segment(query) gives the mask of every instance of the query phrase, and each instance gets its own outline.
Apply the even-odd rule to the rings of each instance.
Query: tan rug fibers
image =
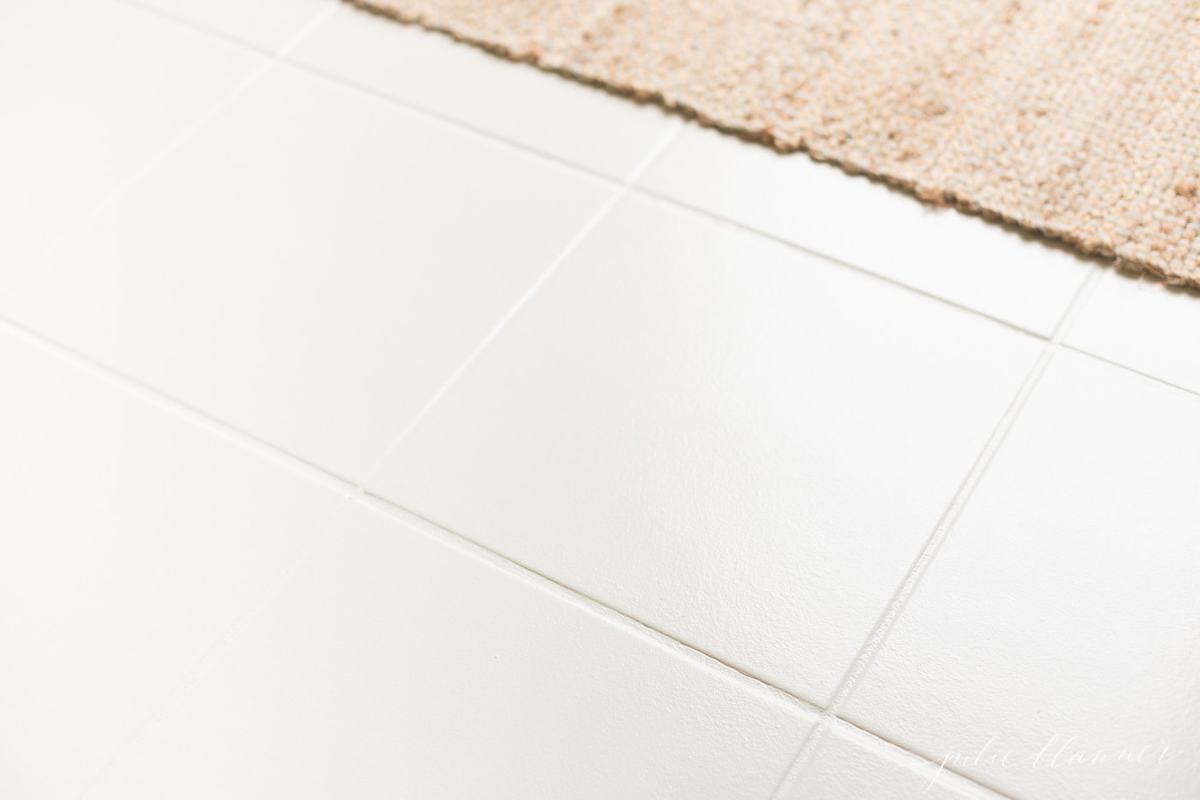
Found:
[[[442,31],[506,55],[696,114],[710,123],[887,180],[926,198],[998,217],[1177,283],[1200,287],[1200,0],[353,0],[377,12]]]

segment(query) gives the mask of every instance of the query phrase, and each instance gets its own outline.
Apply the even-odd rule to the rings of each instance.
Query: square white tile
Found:
[[[1108,269],[1097,283],[1066,339],[1069,345],[1132,368],[1200,394],[1200,292],[1170,288],[1158,281],[1131,277]]]
[[[1038,342],[1003,326],[650,199],[632,196],[617,205],[367,484],[371,490],[741,668],[818,703],[827,699],[928,536],[1037,355]]]
[[[677,123],[655,106],[643,104],[539,70],[528,64],[513,63],[452,39],[346,6],[296,49],[291,58],[513,142],[619,179],[626,177]]]
[[[229,108],[37,270],[23,265],[0,266],[0,311],[212,415],[339,475],[356,478],[445,380],[611,193],[610,186],[396,108],[386,102],[285,67],[276,67],[245,91]]]
[[[185,22],[242,40],[252,45],[272,51],[278,50],[315,18],[341,0],[222,0],[132,0],[132,2],[155,9]]]
[[[0,653],[0,797],[27,800],[72,799],[206,654],[262,597],[321,530],[341,500],[334,491],[304,479],[167,410],[80,369],[6,329],[0,329],[0,443]]]
[[[689,800],[760,800],[769,794],[813,720],[811,714],[718,668],[695,661],[552,590],[540,581],[502,571],[479,557],[358,504],[343,509],[337,533],[290,585],[261,611],[196,686],[130,747],[88,799],[186,798],[335,798],[573,798],[678,798]]]
[[[1200,399],[1067,350],[1057,355],[843,714],[852,720],[936,761],[960,762],[964,772],[1017,797],[1186,800],[1200,796],[1200,669],[1200,581],[1200,509],[1195,501],[1200,473]]]
[[[4,233],[0,240],[0,261],[7,269],[26,268],[46,244],[74,224],[231,91],[263,61],[259,56],[109,0],[65,0],[56,3],[10,2],[0,4],[0,192],[0,216],[4,221]]]
[[[925,760],[842,722],[836,722],[825,733],[795,782],[789,782],[776,800],[871,800],[877,798],[889,800],[999,800],[999,796],[945,769],[943,765]]]
[[[1082,281],[1089,265],[1072,253],[957,211],[930,207],[905,194],[863,177],[850,177],[833,165],[817,163],[801,152],[787,155],[691,124],[652,165],[639,182],[648,189],[743,224],[1041,334],[1050,334]]]

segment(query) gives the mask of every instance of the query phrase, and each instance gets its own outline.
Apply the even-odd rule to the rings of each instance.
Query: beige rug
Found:
[[[886,179],[925,198],[998,217],[1177,283],[1200,287],[1200,0],[352,0],[375,11],[441,31],[515,58],[696,114],[705,121],[768,141],[781,150],[806,150],[814,157]]]

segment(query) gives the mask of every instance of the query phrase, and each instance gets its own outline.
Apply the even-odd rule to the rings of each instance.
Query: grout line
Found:
[[[501,332],[557,270],[561,264],[591,232],[625,194],[622,189],[612,194],[587,221],[543,271],[533,281],[516,301],[498,320],[467,356],[426,401],[420,409],[388,444],[365,472],[359,485],[363,486],[374,477],[381,466],[401,444],[424,420],[432,410],[457,383],[469,368],[498,336]]]
[[[674,118],[673,123],[668,129],[650,149],[647,153],[624,178],[622,182],[625,187],[636,190],[636,183],[641,177],[682,131],[686,122],[681,118]]]
[[[167,9],[156,6],[146,0],[108,0],[112,3],[125,6],[177,26],[191,29],[194,33],[221,40],[226,43],[244,49],[251,50],[267,58],[275,58],[292,49],[297,45],[323,21],[334,14],[344,4],[336,0],[327,0],[331,7],[320,10],[278,46],[270,47],[213,26],[187,18]]]
[[[334,0],[326,0],[327,6],[312,16],[305,24],[301,26],[276,49],[273,54],[278,60],[282,60],[328,20],[341,10],[343,4]]]
[[[975,308],[950,299],[887,275],[869,269],[749,224],[703,208],[643,186],[635,186],[633,191],[715,223],[722,224],[773,242],[789,249],[892,286],[949,307],[984,319],[1019,333],[1044,341],[1048,340],[1049,336]]]
[[[847,729],[860,739],[868,739],[874,747],[900,753],[908,760],[913,760],[924,766],[932,766],[953,780],[970,786],[975,794],[982,792],[995,800],[1017,800],[988,783],[970,776],[948,763],[943,764],[882,735],[828,711],[823,711],[817,724],[806,738],[805,742],[815,739],[823,740],[824,736],[834,728]],[[779,797],[779,791],[787,791],[790,797],[794,797],[795,782],[801,774],[789,771],[780,780],[771,798]],[[936,779],[929,784],[929,789],[936,783]],[[812,746],[814,751],[819,741]]]
[[[1013,800],[1010,796],[986,784],[966,776],[948,763],[944,764],[908,749],[886,738],[859,726],[847,720],[836,717],[831,717],[830,729],[840,728],[852,738],[866,741],[872,748],[891,752],[907,761],[916,760],[922,766],[935,768],[937,772],[927,788],[931,788],[943,774],[950,777],[954,783],[962,782],[968,785],[974,794],[981,790],[996,800]]]
[[[122,390],[139,399],[176,416],[193,425],[253,452],[266,460],[344,496],[348,496],[355,491],[353,482],[321,466],[300,457],[180,399],[174,397],[138,379],[8,317],[0,315],[0,332],[6,331],[14,337],[55,357],[90,375]]]
[[[834,714],[826,710],[822,712],[817,725],[813,727],[801,742],[794,756],[778,779],[767,800],[785,800],[785,794],[794,794],[795,787],[800,779],[805,773],[805,769],[812,759],[818,746],[836,718]]]
[[[523,156],[554,164],[576,174],[601,181],[615,187],[620,187],[626,184],[624,180],[590,167],[535,148],[518,140],[495,132],[419,102],[397,97],[382,90],[307,62],[284,57],[284,62],[291,68],[344,88],[387,103],[406,112],[475,136],[493,145],[500,145]]]
[[[1061,344],[1100,274],[1100,268],[1093,264],[1063,311],[1051,337],[1045,344],[924,545],[843,677],[825,710],[830,718],[841,719],[840,712],[886,640],[986,472]],[[775,800],[792,787],[802,774],[828,729],[829,725],[824,716],[822,722],[804,741],[770,797]]]
[[[631,189],[633,181],[662,153],[682,127],[682,123],[671,127],[630,173],[620,188],[612,194],[583,225],[550,263],[534,280],[517,300],[497,321],[490,330],[460,364],[428,399],[418,412],[392,440],[364,473],[359,486],[363,487],[373,477],[388,458],[420,425],[432,410],[457,383],[480,356],[578,248],[582,243]]]
[[[807,714],[814,715],[822,712],[818,705],[768,681],[757,677],[713,655],[629,614],[531,567],[521,563],[488,546],[378,495],[365,491],[354,496],[351,500],[457,552],[486,564],[520,581],[535,590],[547,593],[635,636],[673,654],[706,671],[718,674],[732,680],[745,690],[752,691]]]
[[[1138,369],[1069,343],[1061,343],[1061,348],[1119,369],[1154,382],[1160,385],[1195,397],[1200,398],[1200,390],[1192,389],[1172,382],[1166,379]]]
[[[637,183],[654,162],[665,152],[673,141],[682,131],[685,126],[685,122],[682,118],[671,117],[666,130],[639,161],[626,173],[621,182],[623,186],[633,191],[638,191]]]
[[[266,47],[212,26],[185,18],[173,12],[153,5],[143,0],[108,0],[111,2],[157,18],[162,21],[190,29],[194,33],[220,40],[227,44],[250,50],[266,58],[274,58],[276,53]]]

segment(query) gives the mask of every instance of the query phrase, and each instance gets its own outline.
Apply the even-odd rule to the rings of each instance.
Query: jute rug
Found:
[[[505,55],[694,114],[708,123],[887,180],[931,201],[953,204],[1067,241],[1083,252],[1114,258],[1122,266],[1148,271],[1172,283],[1200,286],[1200,0],[351,0],[371,10],[438,30]]]

